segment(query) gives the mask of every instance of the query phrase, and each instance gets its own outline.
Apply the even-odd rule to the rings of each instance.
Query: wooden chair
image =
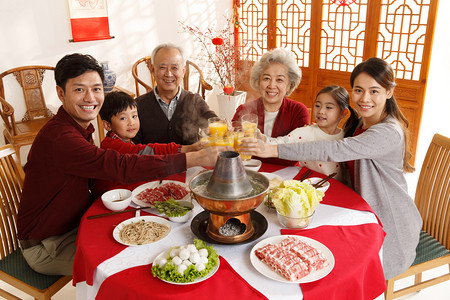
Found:
[[[385,293],[385,299],[390,300],[425,288],[450,279],[450,164],[450,139],[439,134],[435,134],[429,147],[422,166],[415,196],[415,202],[424,222],[417,251],[416,258],[412,266],[404,273],[394,278],[387,280],[387,289]],[[449,266],[449,272],[426,281],[422,281],[422,272],[444,265]],[[413,285],[394,292],[394,285],[395,281],[413,275],[415,276],[415,281]]]
[[[0,201],[0,214],[1,218],[0,227],[0,280],[1,280],[32,296],[36,299],[49,299],[72,279],[72,276],[49,276],[38,273],[31,269],[25,260],[20,249],[17,234],[17,216],[24,178],[24,172],[16,154],[14,147],[10,144],[0,147],[0,188],[1,196],[3,201]],[[8,292],[0,289],[0,296],[9,299],[21,299]]]
[[[99,143],[101,143],[105,137],[105,130],[103,125],[102,120],[99,114],[97,116],[97,126],[99,141]]]
[[[313,111],[312,108],[308,107],[309,117],[309,123],[311,124],[315,122],[314,116],[312,114]]]
[[[156,85],[156,82],[154,76],[151,71],[151,57],[147,56],[138,60],[132,67],[132,74],[135,80],[136,94],[138,96],[140,96],[140,90],[139,92],[140,85],[146,89],[146,93],[150,92]],[[186,62],[186,68],[185,75],[183,79],[183,89],[190,90],[190,77],[197,76],[191,80],[191,81],[195,79],[198,84],[196,88],[191,92],[199,93],[205,100],[205,90],[212,90],[212,86],[205,81],[204,78],[203,73],[199,67],[194,63],[188,60]],[[144,82],[144,79],[139,77],[138,69],[144,69],[148,74],[151,79],[149,83]],[[145,64],[145,67],[139,67]]]
[[[0,74],[0,98],[1,106],[0,113],[5,125],[4,135],[5,143],[9,143],[13,145],[20,160],[20,147],[31,144],[39,131],[54,114],[47,108],[42,88],[42,84],[44,77],[45,70],[54,70],[54,67],[46,66],[24,66],[8,70]],[[26,113],[20,121],[16,121],[14,114],[15,110],[11,104],[17,105],[17,99],[11,99],[7,100],[5,97],[5,79],[14,76],[22,88],[25,102]]]

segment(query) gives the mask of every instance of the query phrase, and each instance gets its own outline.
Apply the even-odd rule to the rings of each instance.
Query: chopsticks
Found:
[[[123,213],[136,211],[148,208],[150,207],[140,207],[138,208],[131,209],[120,211],[112,212],[101,214],[95,215],[91,215],[86,218],[88,219],[94,219],[108,216],[113,215],[119,214]]]
[[[300,179],[300,181],[302,181],[309,177],[312,173],[312,172],[309,168],[305,173]]]
[[[313,185],[314,188],[317,188],[322,187],[323,184],[328,181],[338,173],[333,173],[329,175],[318,182],[314,184]]]

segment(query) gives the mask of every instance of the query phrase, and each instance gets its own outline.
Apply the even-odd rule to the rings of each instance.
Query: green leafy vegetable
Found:
[[[273,203],[272,198],[273,192],[271,191],[270,190],[267,194],[267,196],[264,202],[265,205],[269,208],[275,208],[274,204]]]
[[[155,206],[158,210],[160,213],[164,213],[165,214],[169,217],[175,217],[184,216],[188,211],[192,210],[192,207],[187,207],[182,205],[176,201],[172,198],[166,201],[155,201]]]
[[[311,215],[314,211],[316,207],[322,199],[324,195],[324,193],[315,189],[312,185],[295,180],[285,180],[279,187],[274,190],[272,197],[272,202],[279,213],[287,217],[306,217]]]

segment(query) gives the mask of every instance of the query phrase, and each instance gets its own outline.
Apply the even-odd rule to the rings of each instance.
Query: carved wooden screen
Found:
[[[266,50],[278,47],[286,48],[294,52],[303,73],[301,85],[290,97],[302,102],[312,108],[315,95],[323,87],[330,84],[337,84],[345,87],[350,91],[349,79],[350,73],[357,64],[372,56],[383,58],[390,63],[396,73],[397,83],[395,95],[404,113],[409,120],[412,137],[412,150],[415,154],[423,106],[438,0],[335,0],[331,1],[311,0],[235,0],[235,10],[239,19],[240,46],[243,60],[256,61]],[[248,89],[250,97],[254,97],[256,92]],[[351,3],[348,5],[338,5],[341,3]]]

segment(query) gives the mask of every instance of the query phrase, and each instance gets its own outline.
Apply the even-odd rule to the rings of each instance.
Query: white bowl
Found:
[[[308,178],[302,181],[305,183],[307,183],[312,185],[316,183],[317,183],[322,180],[322,178],[316,177],[310,177],[312,178]],[[316,189],[325,193],[328,189],[330,185],[329,181],[326,181],[321,187],[317,188]]]
[[[115,189],[104,193],[101,198],[104,205],[107,208],[114,211],[121,211],[123,210],[130,205],[132,196],[132,192],[130,190],[124,189]]]
[[[249,159],[251,160],[243,161],[243,164],[245,169],[257,172],[260,168],[262,164],[262,162],[256,159]]]
[[[185,214],[186,215],[175,217],[168,217],[170,221],[176,222],[179,223],[184,223],[191,219],[191,218],[193,215],[194,203],[190,201],[182,200],[181,201],[177,201],[180,205],[188,207],[189,207],[193,208]]]

